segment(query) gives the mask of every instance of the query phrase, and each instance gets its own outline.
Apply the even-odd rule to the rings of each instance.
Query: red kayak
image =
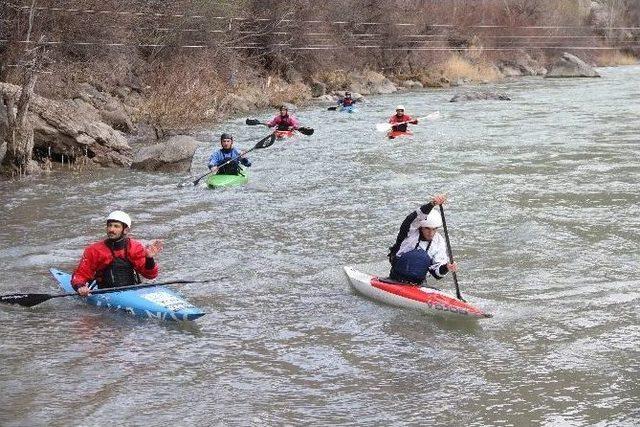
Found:
[[[404,137],[413,136],[413,133],[410,131],[403,132],[401,131],[391,131],[387,133],[387,137],[390,139],[394,139],[400,137]]]
[[[279,139],[285,139],[290,138],[294,136],[295,132],[294,130],[276,130],[275,133],[276,138]]]
[[[390,305],[415,309],[425,312],[450,317],[485,318],[492,317],[492,315],[466,302],[457,299],[453,296],[437,289],[432,288],[395,283],[381,280],[376,276],[360,272],[350,267],[345,267],[344,270],[352,287],[360,293],[370,298]]]

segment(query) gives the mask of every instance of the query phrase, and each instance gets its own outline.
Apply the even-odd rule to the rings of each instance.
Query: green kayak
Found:
[[[240,174],[236,175],[216,174],[212,175],[208,178],[206,182],[208,187],[211,188],[228,187],[242,185],[248,182],[248,172],[246,168],[242,168]]]

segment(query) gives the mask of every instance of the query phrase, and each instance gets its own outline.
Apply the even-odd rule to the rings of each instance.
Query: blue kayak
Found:
[[[121,310],[138,317],[173,321],[194,320],[206,314],[206,313],[185,300],[172,290],[163,286],[154,286],[145,288],[97,294],[82,299],[94,306],[117,310]],[[71,275],[53,268],[49,270],[64,291],[70,293],[75,292],[70,282]]]
[[[357,112],[357,110],[355,106],[354,105],[350,105],[350,106],[343,107],[345,106],[340,106],[339,109],[340,112],[353,113]]]

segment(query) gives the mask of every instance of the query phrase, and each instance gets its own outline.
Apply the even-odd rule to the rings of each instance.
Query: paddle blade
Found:
[[[427,120],[432,121],[439,119],[441,116],[441,115],[439,111],[437,111],[425,116],[426,121]]]
[[[333,107],[328,107],[327,110],[330,111],[336,111],[338,107],[336,106],[331,106]]]
[[[296,129],[301,133],[308,136],[312,135],[314,133],[314,129],[313,128],[303,127]]]
[[[266,148],[270,146],[275,142],[276,138],[275,132],[274,132],[262,139],[256,144],[255,148],[259,149]]]
[[[253,126],[251,125],[256,125],[261,124],[259,120],[255,119],[251,119],[247,118],[245,122],[248,125]]]
[[[390,131],[392,127],[391,124],[387,123],[377,123],[376,126],[376,130],[379,132],[386,132]]]
[[[27,307],[31,307],[53,298],[53,296],[49,294],[13,294],[9,295],[0,296],[0,302],[8,304],[16,304]]]
[[[196,186],[197,186],[200,181],[205,177],[212,173],[212,171],[210,171],[206,173],[197,178],[197,179],[193,181],[193,185]]]

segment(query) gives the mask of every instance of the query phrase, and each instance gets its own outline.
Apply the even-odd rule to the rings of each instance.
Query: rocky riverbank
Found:
[[[173,127],[161,127],[146,120],[144,112],[147,107],[144,87],[121,86],[112,91],[101,90],[93,85],[84,82],[75,87],[72,96],[63,100],[54,100],[34,95],[28,117],[34,131],[34,159],[40,162],[44,172],[57,163],[70,163],[79,167],[129,167],[152,171],[184,172],[189,170],[198,142],[191,137],[201,126]],[[203,120],[208,125],[235,115],[240,115],[286,102],[301,106],[312,104],[332,105],[348,89],[358,98],[401,91],[481,84],[508,78],[525,76],[568,77],[598,77],[593,67],[573,55],[565,53],[550,64],[545,64],[523,52],[519,52],[511,59],[492,62],[454,54],[439,68],[408,73],[387,75],[371,70],[354,72],[336,71],[317,75],[305,81],[300,75],[291,79],[267,78],[256,81],[251,85],[230,85],[228,93],[218,103],[217,107],[206,111]],[[21,87],[0,82],[0,96],[18,99]],[[484,93],[479,97],[475,95],[462,96],[454,100],[493,99],[508,99],[508,95]],[[4,142],[7,126],[7,110],[0,103],[0,135]],[[6,151],[5,142],[0,149],[0,157],[4,156],[2,148]]]

